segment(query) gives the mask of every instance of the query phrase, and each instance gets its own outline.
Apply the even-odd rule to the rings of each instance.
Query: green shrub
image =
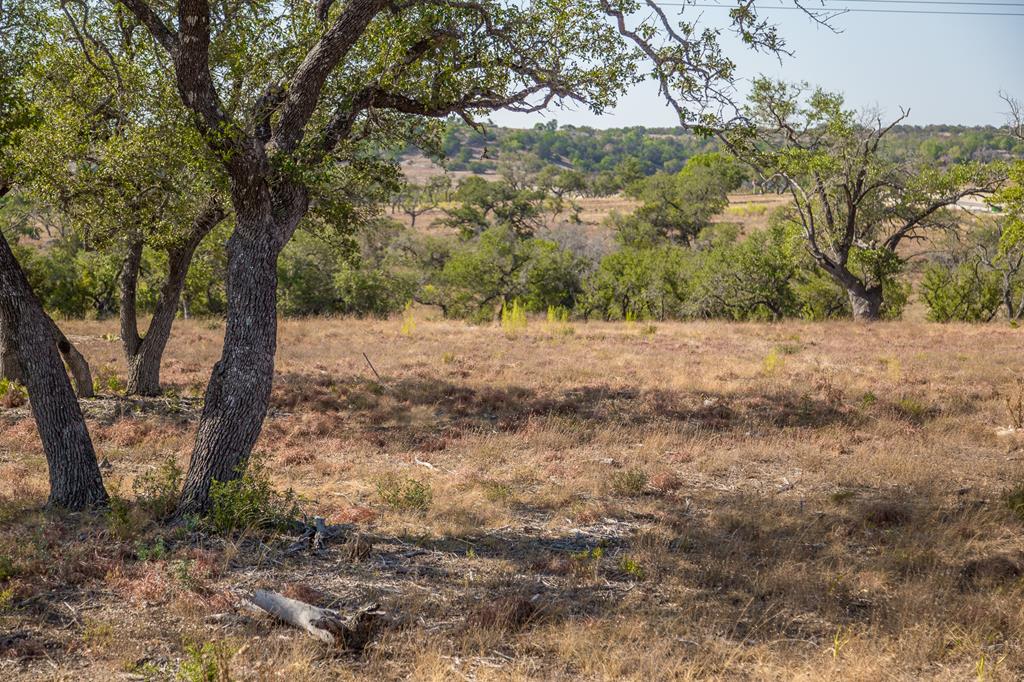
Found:
[[[289,529],[302,515],[298,498],[291,489],[283,493],[274,490],[266,469],[259,459],[254,458],[241,477],[225,482],[213,481],[210,492],[211,508],[204,522],[214,531],[223,534],[252,529],[273,530],[280,531]]]
[[[179,670],[178,677],[183,682],[227,682],[231,679],[229,667],[231,652],[222,644],[206,643],[201,645],[193,644],[187,645],[185,649],[186,657],[182,662]]]
[[[431,487],[427,484],[411,478],[401,479],[392,475],[383,478],[377,482],[377,493],[384,504],[397,511],[412,511],[423,512],[430,508],[433,496]]]
[[[156,519],[161,520],[169,518],[173,513],[177,504],[183,478],[183,470],[179,467],[174,459],[169,457],[154,471],[146,472],[135,480],[133,484],[133,490],[140,506]]]
[[[928,307],[928,318],[933,321],[942,322],[960,321],[967,322],[983,322],[991,320],[996,314],[1001,304],[1000,274],[996,272],[984,269],[980,260],[974,259],[955,267],[933,264],[927,268],[921,283],[921,297]]]
[[[640,495],[645,491],[648,481],[648,476],[642,469],[636,468],[632,468],[624,471],[618,471],[612,474],[610,481],[611,490],[615,493],[620,495],[635,496]]]

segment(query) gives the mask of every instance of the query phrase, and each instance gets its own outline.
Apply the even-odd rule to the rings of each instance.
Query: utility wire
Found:
[[[970,0],[842,0],[847,3],[859,3],[927,5],[955,5],[1009,7],[1024,7],[1024,2],[998,2]],[[691,3],[677,2],[659,2],[656,4],[667,6],[686,6]],[[819,9],[818,3],[813,0],[806,9]],[[827,2],[834,0],[823,0]]]
[[[759,11],[788,10],[806,12],[810,10],[825,12],[831,12],[843,14],[848,13],[881,13],[904,14],[937,15],[983,16],[1024,17],[1024,13],[930,10],[897,9],[857,8],[826,6],[811,7],[769,6],[760,5],[755,8]],[[704,8],[735,9],[734,5],[697,3],[657,3],[663,6],[695,7]],[[842,2],[847,0],[837,0]]]

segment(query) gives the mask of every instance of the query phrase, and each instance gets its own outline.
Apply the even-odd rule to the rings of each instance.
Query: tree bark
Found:
[[[137,320],[137,286],[142,254],[142,241],[131,245],[123,266],[120,279],[121,297],[120,314],[122,342],[129,370],[126,395],[161,396],[160,372],[162,357],[168,342],[191,261],[197,247],[206,236],[227,215],[219,203],[212,199],[195,219],[184,243],[168,251],[168,272],[163,282],[153,316],[144,337],[139,335]]]
[[[10,381],[15,381],[23,385],[25,384],[24,373],[15,351],[13,336],[13,330],[8,328],[7,324],[0,324],[0,379],[6,379]]]
[[[881,308],[883,301],[882,289],[880,286],[870,287],[857,286],[848,288],[847,290],[854,319],[862,321],[875,321],[881,319]]]
[[[214,367],[206,392],[194,448],[178,508],[178,515],[201,513],[208,509],[211,481],[227,482],[241,476],[259,434],[268,409],[273,378],[277,327],[276,299],[278,255],[307,209],[308,201],[304,190],[278,190],[275,197],[245,211],[236,200],[236,227],[228,242],[227,315],[222,355]]]
[[[55,341],[56,326],[48,317],[33,292],[7,241],[0,236],[0,325],[5,328],[5,347],[11,347],[22,369],[32,411],[41,438],[49,469],[50,487],[49,506],[78,510],[105,504],[108,499],[85,422],[58,350],[58,343],[65,344],[63,335]]]
[[[85,358],[63,333],[50,317],[44,313],[44,317],[51,327],[51,333],[56,341],[56,345],[74,381],[76,394],[80,398],[90,398],[94,396],[94,389],[90,366]]]

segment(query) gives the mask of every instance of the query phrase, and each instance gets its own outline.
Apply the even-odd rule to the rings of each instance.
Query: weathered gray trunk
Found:
[[[854,319],[864,321],[872,321],[880,319],[883,297],[881,287],[869,287],[857,286],[848,288],[848,294]]]
[[[49,469],[50,487],[49,505],[71,509],[80,509],[106,504],[107,498],[93,448],[78,401],[74,393],[55,341],[66,343],[66,339],[55,339],[56,327],[43,310],[5,239],[0,236],[0,324],[5,330],[5,345],[19,363],[29,395],[31,408],[42,442]]]
[[[142,254],[142,241],[130,245],[122,268],[120,282],[120,322],[122,343],[128,367],[128,379],[126,393],[130,395],[156,396],[161,394],[160,371],[163,356],[171,331],[192,258],[200,242],[226,215],[218,202],[210,201],[194,221],[185,242],[168,252],[168,271],[162,285],[153,316],[144,337],[139,335],[137,319],[137,287]]]
[[[203,512],[208,508],[211,481],[229,481],[241,476],[259,434],[269,406],[276,349],[277,317],[276,313],[277,257],[307,209],[306,193],[296,190],[275,202],[268,200],[251,210],[238,210],[240,201],[236,201],[236,227],[228,242],[227,315],[222,355],[214,368],[208,384],[194,448],[178,509],[178,515]]]

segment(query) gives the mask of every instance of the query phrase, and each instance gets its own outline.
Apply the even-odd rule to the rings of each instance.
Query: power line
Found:
[[[859,3],[927,5],[955,5],[1009,7],[1024,7],[1024,2],[998,2],[970,0],[845,0],[845,2],[852,3]],[[659,2],[658,5],[673,6],[693,6],[689,3],[677,2]],[[807,7],[808,10],[819,8],[814,0]],[[827,2],[833,0],[823,0]]]
[[[881,13],[904,14],[941,15],[979,16],[1024,17],[1024,13],[1000,12],[988,12],[936,10],[890,9],[870,8],[826,7],[806,8],[786,6],[756,6],[757,11],[787,10],[807,12],[811,10],[838,13]],[[703,8],[735,9],[735,5],[697,3],[657,3],[663,6],[694,7]],[[838,0],[843,2],[848,0]]]

